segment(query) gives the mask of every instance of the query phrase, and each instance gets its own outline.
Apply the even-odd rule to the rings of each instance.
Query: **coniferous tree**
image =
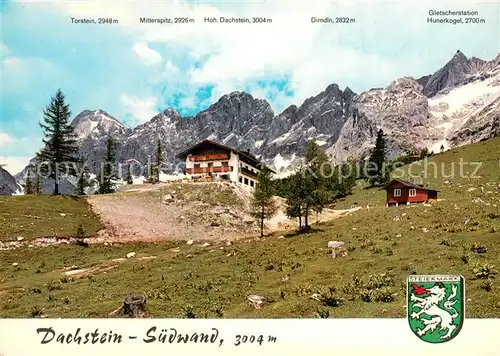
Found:
[[[309,141],[305,159],[306,167],[305,176],[303,182],[303,196],[304,224],[306,229],[310,229],[309,222],[309,217],[311,209],[319,214],[332,196],[331,192],[328,188],[328,181],[332,174],[332,167],[329,158],[319,147],[314,140]]]
[[[290,176],[286,182],[286,185],[284,189],[286,201],[286,207],[285,212],[288,218],[298,218],[299,230],[303,229],[302,221],[303,213],[303,197],[305,192],[303,183],[305,172],[304,167],[300,167],[297,172]]]
[[[37,156],[35,166],[36,167],[35,182],[35,193],[38,194],[42,194],[43,186],[43,181],[41,175],[39,174],[40,172],[40,165],[38,155]]]
[[[429,151],[427,147],[424,147],[420,152],[420,159],[423,159],[429,156]]]
[[[133,179],[132,168],[129,162],[127,170],[127,176],[126,180],[127,184],[131,185],[132,183],[133,185]]]
[[[45,146],[38,155],[38,161],[41,163],[39,169],[55,181],[54,190],[54,194],[59,194],[59,182],[61,173],[64,172],[70,175],[75,175],[74,163],[76,162],[75,156],[78,151],[75,135],[72,126],[68,125],[71,114],[68,104],[65,103],[65,96],[59,89],[51,99],[50,104],[43,110],[43,122],[39,123],[44,132],[44,137],[43,142]]]
[[[386,165],[386,140],[382,129],[378,129],[376,141],[375,146],[371,154],[367,163],[366,170],[367,175],[365,179],[373,186],[377,184],[381,184],[385,183],[388,179],[388,173]]]
[[[356,163],[353,161],[349,161],[336,167],[333,176],[334,181],[333,184],[332,189],[336,198],[341,198],[345,197],[351,193],[353,188],[356,184]]]
[[[251,204],[252,208],[252,215],[259,221],[260,227],[260,236],[263,237],[264,225],[264,221],[272,217],[277,212],[277,207],[274,199],[275,191],[274,183],[273,183],[271,171],[265,166],[258,175],[258,181],[254,190]]]
[[[101,163],[101,169],[99,177],[99,193],[103,194],[111,193],[116,189],[112,181],[112,180],[116,178],[114,166],[116,161],[115,154],[115,150],[114,143],[113,139],[109,136],[107,140],[106,147],[106,153],[104,159]]]
[[[32,176],[33,166],[31,165],[29,165],[26,178],[25,185],[25,193],[26,195],[33,194],[33,189]]]
[[[85,195],[85,189],[90,186],[90,174],[89,170],[87,166],[87,161],[84,157],[80,157],[77,163],[77,178],[76,193],[79,195]]]
[[[310,228],[309,221],[309,216],[312,211],[319,213],[329,201],[332,197],[332,191],[330,186],[331,180],[332,168],[329,161],[329,157],[322,151],[314,141],[309,141],[304,164],[296,173],[290,176],[285,190],[285,196],[287,200],[287,204],[286,213],[289,218],[299,218],[299,230],[307,230]]]

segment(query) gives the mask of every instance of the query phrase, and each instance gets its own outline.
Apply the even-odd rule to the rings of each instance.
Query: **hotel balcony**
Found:
[[[211,167],[204,167],[190,168],[186,168],[186,174],[194,174],[213,173],[217,173],[232,172],[234,167],[230,166],[213,166]]]
[[[216,154],[196,155],[192,155],[188,157],[189,162],[190,161],[208,161],[221,160],[225,160],[229,159],[229,155],[226,153],[218,153]]]
[[[258,173],[252,171],[244,167],[240,167],[240,171],[241,173],[246,175],[250,177],[257,178],[258,174]]]

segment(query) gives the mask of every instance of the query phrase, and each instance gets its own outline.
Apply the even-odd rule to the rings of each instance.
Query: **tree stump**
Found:
[[[112,315],[124,315],[133,318],[142,318],[146,311],[146,297],[141,295],[130,295],[125,298],[121,307],[109,314]]]

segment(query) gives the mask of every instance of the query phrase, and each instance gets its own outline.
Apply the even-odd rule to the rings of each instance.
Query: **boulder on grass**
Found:
[[[341,241],[329,241],[328,243],[328,247],[332,249],[332,250],[331,254],[332,258],[341,257],[347,257],[348,253],[347,248],[345,243]]]

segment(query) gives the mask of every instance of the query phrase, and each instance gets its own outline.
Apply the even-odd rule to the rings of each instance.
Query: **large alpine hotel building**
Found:
[[[177,155],[177,158],[185,159],[186,163],[185,173],[192,178],[200,178],[206,176],[210,176],[217,179],[228,180],[232,182],[250,187],[254,187],[257,181],[257,176],[263,165],[252,155],[248,152],[241,151],[209,140],[204,140]]]

